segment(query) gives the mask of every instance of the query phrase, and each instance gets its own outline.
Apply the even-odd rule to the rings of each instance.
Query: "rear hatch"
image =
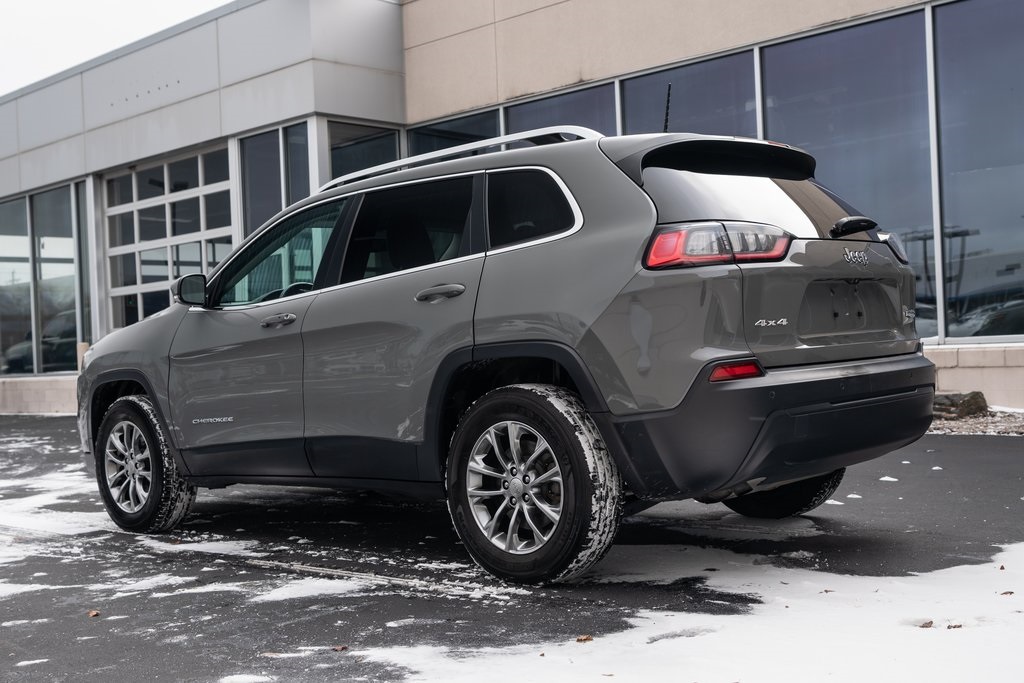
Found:
[[[918,345],[914,324],[914,278],[900,247],[852,207],[812,179],[814,160],[801,150],[757,141],[701,139],[664,144],[643,153],[638,164],[636,154],[622,159],[619,166],[638,180],[657,206],[660,232],[686,231],[696,224],[702,234],[719,234],[724,256],[741,269],[743,284],[743,328],[749,348],[765,368],[852,360],[913,353]],[[715,262],[700,255],[694,260],[671,262],[667,257],[656,260],[656,267],[707,267]],[[715,240],[702,236],[694,248],[704,249]],[[670,240],[671,246],[686,240]]]

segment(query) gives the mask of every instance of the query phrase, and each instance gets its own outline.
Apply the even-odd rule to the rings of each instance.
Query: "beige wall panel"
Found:
[[[497,88],[494,34],[494,25],[457,35],[442,41],[437,41],[406,50],[406,92],[408,121],[412,123],[464,110],[493,104],[497,98]]]
[[[385,0],[312,0],[311,14],[313,57],[320,60],[363,66],[394,72],[403,72],[404,57],[402,47],[402,8],[398,4]]]
[[[83,86],[85,94],[85,124],[88,129],[96,128],[218,89],[217,60],[217,35],[216,24],[212,22],[161,41],[89,70],[83,74]]]
[[[584,81],[605,78],[764,41],[878,11],[914,4],[913,0],[846,0],[827,2],[735,0],[642,0],[626,3],[615,0],[571,0],[497,24],[498,73],[498,95],[504,100]]]
[[[399,73],[381,71],[330,62],[313,61],[314,91],[314,105],[311,109],[321,113],[401,124],[404,120],[404,76]]]
[[[18,151],[18,136],[17,101],[12,101],[0,106],[0,158],[15,155]]]
[[[557,4],[561,4],[571,0],[494,0],[494,7],[495,17],[497,21],[501,21],[513,17]],[[642,6],[643,2],[636,0],[630,0],[637,6]]]
[[[85,157],[88,168],[91,172],[137,162],[148,157],[165,154],[169,151],[202,143],[221,137],[220,122],[220,102],[217,92],[204,95],[87,132],[85,136]]]
[[[311,60],[224,88],[220,93],[221,129],[224,136],[263,126],[270,122],[276,122],[311,113],[313,109],[313,70]]]
[[[84,138],[80,135],[22,153],[20,157],[20,171],[22,188],[35,189],[41,186],[70,179],[85,174]]]
[[[0,159],[0,199],[5,199],[17,193],[21,190],[20,178],[19,161],[17,156],[13,156],[6,158]]]
[[[19,150],[28,150],[75,135],[83,133],[82,90],[81,75],[76,75],[22,96],[17,99]]]
[[[1024,408],[1024,367],[943,368],[938,371],[937,390],[945,392],[958,392],[981,391],[990,406]]]
[[[635,0],[494,0],[496,19],[496,80],[465,81],[463,61],[490,58],[482,49],[472,53],[458,35],[435,41],[430,52],[420,52],[426,45],[405,50],[411,86],[407,92],[410,123],[594,80],[607,78],[705,56],[884,11],[919,4],[919,0],[835,0],[812,2],[805,0]],[[421,30],[417,23],[437,21],[425,12],[434,0],[417,0],[406,7],[406,43]],[[417,86],[416,74],[434,73],[433,87]],[[421,4],[425,18],[414,10]]]
[[[225,16],[217,20],[220,80],[222,85],[232,84],[312,58],[312,47],[309,0],[269,0]]]
[[[415,0],[403,6],[405,26],[404,40],[406,49],[451,36],[495,22],[495,11],[491,0]]]

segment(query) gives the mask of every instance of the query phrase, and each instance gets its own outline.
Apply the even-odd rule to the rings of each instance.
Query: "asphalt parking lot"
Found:
[[[483,672],[503,672],[492,680],[540,679],[693,680],[926,680],[1003,679],[1024,625],[1024,442],[1020,436],[928,436],[901,451],[852,469],[831,501],[806,517],[775,522],[747,520],[719,506],[668,502],[625,520],[613,551],[579,585],[536,588],[502,585],[474,567],[458,544],[442,504],[395,499],[368,493],[241,486],[202,492],[183,528],[169,535],[146,537],[121,532],[106,518],[91,480],[81,467],[73,418],[0,417],[0,680],[219,681],[478,680]],[[794,646],[829,645],[829,656],[797,655]]]

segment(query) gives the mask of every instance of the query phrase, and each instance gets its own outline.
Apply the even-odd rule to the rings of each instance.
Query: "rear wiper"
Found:
[[[877,223],[873,220],[864,216],[848,216],[838,220],[829,231],[829,235],[833,238],[837,238],[849,235],[854,233],[861,232],[873,229],[877,227]]]

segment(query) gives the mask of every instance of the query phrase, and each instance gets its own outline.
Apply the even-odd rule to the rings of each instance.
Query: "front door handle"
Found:
[[[273,328],[278,329],[286,325],[288,325],[296,321],[297,317],[294,313],[282,313],[265,318],[260,321],[260,326],[264,328]]]
[[[456,284],[445,284],[439,285],[422,290],[416,294],[415,300],[419,302],[436,303],[444,299],[452,298],[463,294],[466,290],[465,285],[454,283]]]

